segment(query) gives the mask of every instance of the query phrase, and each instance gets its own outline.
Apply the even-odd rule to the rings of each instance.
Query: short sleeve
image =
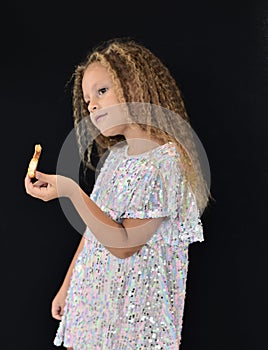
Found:
[[[200,216],[200,212],[198,208],[196,198],[188,182],[185,180],[181,182],[178,195],[178,222],[179,234],[180,240],[188,244],[192,243],[196,241],[200,241],[200,242],[204,241],[203,231],[203,227],[202,222]]]
[[[169,245],[177,245],[181,242],[188,244],[198,241],[204,241],[203,228],[197,203],[196,198],[189,183],[181,172],[180,161],[178,157],[173,156],[169,156],[157,162],[153,162],[151,166],[147,166],[146,170],[142,176],[143,181],[137,182],[135,188],[125,207],[125,211],[121,216],[121,220],[125,218],[137,218],[141,219],[146,218],[168,217],[169,220],[165,221],[160,229],[159,235],[154,236],[155,241],[161,236]]]
[[[143,170],[142,174],[139,174],[139,181],[136,182],[136,185],[131,194],[131,196],[127,201],[126,210],[121,214],[121,219],[128,218],[136,218],[143,219],[165,217],[171,216],[176,217],[177,215],[177,203],[176,192],[177,194],[180,180],[180,173],[176,163],[176,159],[163,159],[161,162],[152,160]]]

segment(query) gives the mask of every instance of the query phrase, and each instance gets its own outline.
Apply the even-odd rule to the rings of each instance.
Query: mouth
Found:
[[[94,120],[97,125],[98,123],[101,119],[107,115],[107,113],[102,113],[104,114],[96,115],[94,118]]]

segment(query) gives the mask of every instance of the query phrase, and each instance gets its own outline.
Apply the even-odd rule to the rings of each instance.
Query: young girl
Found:
[[[189,152],[173,134],[167,132],[170,125],[176,123],[166,119],[169,110],[178,118],[190,123],[180,92],[168,69],[150,50],[132,40],[114,39],[103,43],[89,54],[86,60],[76,68],[74,75],[73,100],[74,120],[80,146],[84,144],[85,135],[96,135],[95,141],[100,157],[108,150],[108,154],[101,168],[90,197],[85,193],[73,179],[59,175],[52,175],[36,172],[37,182],[33,183],[27,174],[25,180],[26,193],[46,201],[62,197],[68,197],[86,225],[86,229],[61,287],[52,303],[52,316],[61,322],[53,344],[75,350],[94,349],[121,350],[136,349],[180,349],[183,314],[185,300],[188,263],[188,247],[190,243],[204,240],[200,216],[209,199],[209,193],[201,172],[197,172]],[[144,118],[140,121],[130,117],[135,114],[135,103],[141,103],[136,114],[150,106],[161,108],[147,123]],[[86,166],[90,166],[92,144],[90,140],[86,152],[82,152]],[[81,121],[89,119],[87,131],[81,128]],[[128,114],[118,111],[119,106],[127,107]]]

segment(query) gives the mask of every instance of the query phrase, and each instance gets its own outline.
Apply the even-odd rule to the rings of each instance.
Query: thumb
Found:
[[[49,182],[50,176],[50,175],[43,173],[39,171],[36,171],[35,173],[35,177],[36,179],[41,181],[44,182]]]

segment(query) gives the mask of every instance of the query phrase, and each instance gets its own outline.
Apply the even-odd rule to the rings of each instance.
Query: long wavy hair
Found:
[[[94,141],[94,146],[96,146],[98,156],[101,157],[107,149],[119,142],[123,141],[124,137],[121,135],[110,137],[106,137],[98,133],[96,128],[90,121],[87,125],[87,128],[81,128],[81,120],[89,116],[89,112],[83,96],[82,85],[82,81],[84,73],[88,66],[95,62],[101,63],[107,70],[112,80],[119,103],[126,103],[136,102],[150,104],[158,106],[177,114],[189,124],[191,123],[185,107],[181,92],[175,80],[166,65],[147,48],[142,44],[128,38],[116,38],[103,42],[94,48],[87,56],[85,60],[76,67],[72,76],[73,80],[73,88],[72,93],[74,124],[77,132],[78,144],[81,150],[85,138],[88,138],[88,134],[98,135]],[[179,141],[173,137],[174,134],[163,131],[172,128],[172,125],[166,125],[169,121],[165,118],[165,114],[160,114],[157,120],[158,125],[150,123],[141,124],[140,127],[153,137],[164,142],[174,142],[179,150],[185,176],[189,182],[197,200],[198,207],[204,209],[207,205],[211,196],[210,192],[201,170],[197,171],[194,167],[187,151]],[[92,168],[91,156],[93,143],[88,144],[86,152],[83,151],[83,160],[85,167]],[[194,143],[192,148],[195,149]]]

